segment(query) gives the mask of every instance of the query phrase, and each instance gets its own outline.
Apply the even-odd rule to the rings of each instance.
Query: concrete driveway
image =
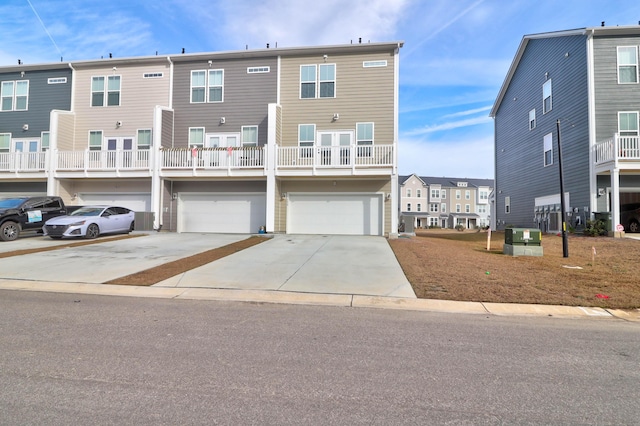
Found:
[[[266,242],[156,284],[156,287],[174,287],[263,290],[312,293],[407,297],[416,298],[385,237],[275,235]],[[249,235],[172,233],[151,233],[142,237],[115,241],[105,239],[94,244],[0,259],[0,279],[73,283],[101,283],[195,254],[245,239]],[[55,241],[39,235],[0,244],[0,252],[65,244],[70,241]]]

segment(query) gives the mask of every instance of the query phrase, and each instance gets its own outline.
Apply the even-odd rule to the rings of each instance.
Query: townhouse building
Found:
[[[606,218],[609,230],[614,231],[620,222],[620,205],[640,201],[640,147],[639,143],[640,87],[638,72],[638,50],[640,43],[640,26],[603,27],[596,27],[529,35],[524,36],[490,114],[494,118],[495,132],[496,224],[499,230],[507,225],[537,227],[546,232],[559,232],[563,221],[578,228],[587,220],[602,217]],[[561,210],[560,161],[562,166],[565,212]]]
[[[400,210],[401,223],[411,223],[414,228],[426,228],[430,227],[447,228],[455,228],[460,225],[465,229],[471,229],[490,226],[491,214],[491,197],[494,185],[492,179],[479,179],[420,176],[414,174],[407,176],[400,176]]]
[[[397,232],[398,60],[402,41],[294,48],[280,48],[84,61],[70,63],[0,67],[2,106],[0,113],[0,194],[60,195],[70,205],[114,203],[153,215],[153,229],[168,231],[254,233],[260,231],[283,233],[389,235]]]

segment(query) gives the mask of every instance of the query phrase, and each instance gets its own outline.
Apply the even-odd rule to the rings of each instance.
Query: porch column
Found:
[[[388,237],[393,238],[398,236],[398,225],[399,227],[398,218],[399,203],[398,194],[399,187],[398,184],[398,177],[397,173],[391,174],[391,181],[390,179],[391,186],[390,190],[391,195],[390,199],[385,202],[390,203],[391,227],[388,233]],[[393,149],[397,151],[396,147]],[[386,199],[386,196],[382,197]]]
[[[620,195],[619,172],[619,168],[613,168],[611,175],[611,212],[610,210],[611,218],[611,228],[609,231],[615,232],[617,226],[620,222]]]
[[[276,150],[277,142],[276,137],[278,104],[268,104],[268,119],[267,142],[265,157],[266,191],[266,232],[273,233],[275,229],[275,214],[276,180],[275,174],[276,162]]]
[[[151,168],[151,209],[154,214],[154,219],[153,228],[158,231],[162,224],[162,211],[161,206],[162,192],[162,188],[160,176],[160,169],[161,165],[160,158],[160,151],[162,132],[162,114],[163,108],[159,106],[155,106],[152,135],[152,143],[150,149],[149,167]]]

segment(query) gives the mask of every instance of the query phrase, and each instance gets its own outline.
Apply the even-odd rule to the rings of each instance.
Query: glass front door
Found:
[[[345,165],[350,165],[350,151],[353,138],[353,131],[336,131],[334,132],[318,132],[318,140],[320,156],[318,160],[320,165],[330,166]]]

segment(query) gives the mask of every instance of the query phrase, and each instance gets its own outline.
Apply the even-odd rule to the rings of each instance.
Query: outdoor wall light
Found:
[[[118,128],[122,126],[123,124],[123,122],[121,121],[117,121],[116,123],[116,127]]]
[[[334,121],[338,121],[339,119],[339,113],[334,113],[333,116],[332,120]]]
[[[177,193],[173,193],[172,196],[172,200],[177,200],[178,196],[178,195]]]
[[[221,123],[219,124],[225,124],[226,120],[226,118],[225,117],[221,117],[219,122]]]
[[[287,193],[285,192],[284,191],[281,195],[282,200],[285,200],[287,197]]]
[[[22,129],[24,131],[30,130],[29,129],[29,124],[23,124]]]

